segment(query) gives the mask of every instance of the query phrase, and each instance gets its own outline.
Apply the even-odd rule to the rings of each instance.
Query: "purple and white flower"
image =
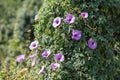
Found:
[[[60,17],[56,17],[53,21],[52,27],[53,26],[55,28],[61,24],[61,18]]]
[[[64,61],[64,55],[60,53],[56,53],[58,54],[55,54],[55,61],[62,62]]]
[[[25,59],[25,55],[21,55],[23,54],[19,55],[18,55],[16,59],[17,62],[23,62]]]
[[[87,18],[88,17],[88,13],[87,12],[83,12],[79,15],[83,18]]]
[[[97,47],[97,42],[95,41],[91,38],[88,40],[88,47],[91,49],[96,49]]]
[[[65,22],[66,20],[66,23],[70,24],[74,22],[75,20],[75,16],[71,14],[67,14],[66,17]]]
[[[72,33],[72,39],[77,40],[79,40],[81,37],[81,31],[77,30],[73,30]]]
[[[42,53],[42,57],[48,58],[47,57],[51,54],[50,50],[46,50]]]
[[[31,41],[30,47],[29,45],[30,50],[36,49],[38,47],[38,43],[40,43],[36,40],[32,42]]]
[[[45,66],[42,66],[41,70],[37,73],[40,74],[45,74],[45,69],[44,71]]]
[[[51,63],[51,66],[53,70],[55,70],[59,68],[60,66],[60,64],[56,63]]]

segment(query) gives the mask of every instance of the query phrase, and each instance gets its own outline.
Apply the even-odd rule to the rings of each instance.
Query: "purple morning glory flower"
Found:
[[[71,14],[67,14],[66,17],[65,22],[66,20],[66,23],[70,24],[74,22],[75,20],[75,16]]]
[[[59,68],[60,66],[60,64],[56,63],[51,63],[51,66],[53,70],[55,70]]]
[[[64,60],[64,55],[60,53],[56,53],[58,54],[55,54],[55,61],[63,62]]]
[[[42,53],[42,57],[46,57],[46,58],[51,54],[50,51],[51,50],[46,50]]]
[[[77,40],[79,40],[81,37],[81,31],[77,30],[73,30],[72,33],[72,39]]]
[[[37,73],[39,74],[42,73],[40,74],[45,74],[45,69],[44,71],[45,66],[42,66],[41,70]]]
[[[17,62],[23,62],[25,58],[25,55],[21,55],[23,54],[19,55],[18,55],[16,59]]]
[[[36,49],[38,46],[38,41],[37,40],[32,42],[31,41],[30,47],[29,45],[30,50]]]
[[[53,21],[53,25],[52,23],[53,27],[55,27],[55,28],[61,24],[61,18],[60,17],[56,17]]]
[[[91,37],[88,41],[88,47],[91,49],[96,49],[97,45],[97,42],[93,40],[92,39]]]
[[[79,15],[83,18],[87,18],[88,17],[88,13],[87,12],[83,12]]]

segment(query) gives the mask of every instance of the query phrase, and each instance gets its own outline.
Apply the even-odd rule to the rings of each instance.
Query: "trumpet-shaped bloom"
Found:
[[[39,14],[36,14],[34,19],[35,21],[38,20],[39,16]]]
[[[46,57],[46,58],[51,54],[50,50],[46,50],[42,53],[42,57]]]
[[[44,71],[45,66],[42,66],[41,70],[37,73],[40,74],[45,74],[45,69]]]
[[[35,66],[36,62],[36,61],[35,57],[32,61],[31,67],[32,65],[32,67]]]
[[[37,40],[32,42],[31,41],[30,47],[29,45],[30,50],[36,49],[38,46],[38,41]]]
[[[88,17],[88,13],[87,12],[83,12],[79,15],[83,18],[87,18]]]
[[[67,14],[66,17],[65,22],[66,20],[66,23],[70,24],[74,22],[75,20],[75,16],[71,14]]]
[[[81,37],[81,31],[77,30],[73,30],[72,33],[72,39],[77,40],[79,40]]]
[[[55,70],[59,68],[60,66],[60,64],[56,63],[51,63],[51,66],[53,70]]]
[[[55,61],[62,62],[64,61],[64,55],[60,53],[56,53],[58,54],[55,54]]]
[[[53,21],[53,24],[52,24],[54,28],[55,28],[61,24],[61,18],[60,17],[56,17]]]
[[[18,55],[16,59],[17,62],[23,62],[25,58],[25,55],[21,55],[23,54],[19,55]]]
[[[93,40],[92,39],[91,37],[88,41],[88,47],[91,49],[96,49],[97,47],[97,42]]]

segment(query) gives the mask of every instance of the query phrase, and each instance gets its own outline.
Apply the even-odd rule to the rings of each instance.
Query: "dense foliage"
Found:
[[[40,41],[39,42],[41,47],[41,50],[45,49],[49,49],[54,53],[60,52],[64,54],[65,56],[65,61],[63,65],[64,66],[60,75],[61,75],[61,80],[117,80],[119,76],[120,72],[120,43],[119,45],[120,40],[119,36],[120,32],[119,21],[120,13],[119,8],[120,10],[120,1],[114,0],[107,0],[109,1],[101,0],[56,0],[58,1],[52,0],[44,0],[44,2],[39,12],[39,17],[38,24],[35,25],[35,30],[34,35],[35,33],[35,38]],[[75,29],[81,31],[82,35],[80,40],[77,41],[72,39],[72,30],[74,30]],[[66,24],[65,19],[67,14],[71,14],[75,16],[75,22],[71,24]],[[91,38],[97,42],[97,48],[93,50],[88,47],[88,40]],[[55,28],[52,26],[54,18],[56,18],[57,17],[61,17],[61,24]],[[89,14],[87,19],[83,19],[79,16],[81,12],[86,12]]]

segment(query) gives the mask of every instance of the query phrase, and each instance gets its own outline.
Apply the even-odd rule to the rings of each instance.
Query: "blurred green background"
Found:
[[[34,17],[38,12],[38,9],[39,11],[41,5],[41,1],[39,0],[0,0],[0,59],[1,59],[7,55],[12,56],[14,56],[19,53],[26,53],[26,52],[28,49],[28,43],[30,43],[30,41],[34,39],[33,30],[33,25],[35,24]]]
[[[15,59],[16,55],[21,54],[27,54],[29,52],[29,48],[28,47],[32,39],[33,41],[34,39],[33,31],[34,29],[33,25],[35,24],[34,17],[38,12],[38,11],[40,8],[42,2],[40,1],[42,0],[0,0],[0,80],[5,78],[8,73],[10,67],[9,65],[15,64],[9,62],[13,59]]]

